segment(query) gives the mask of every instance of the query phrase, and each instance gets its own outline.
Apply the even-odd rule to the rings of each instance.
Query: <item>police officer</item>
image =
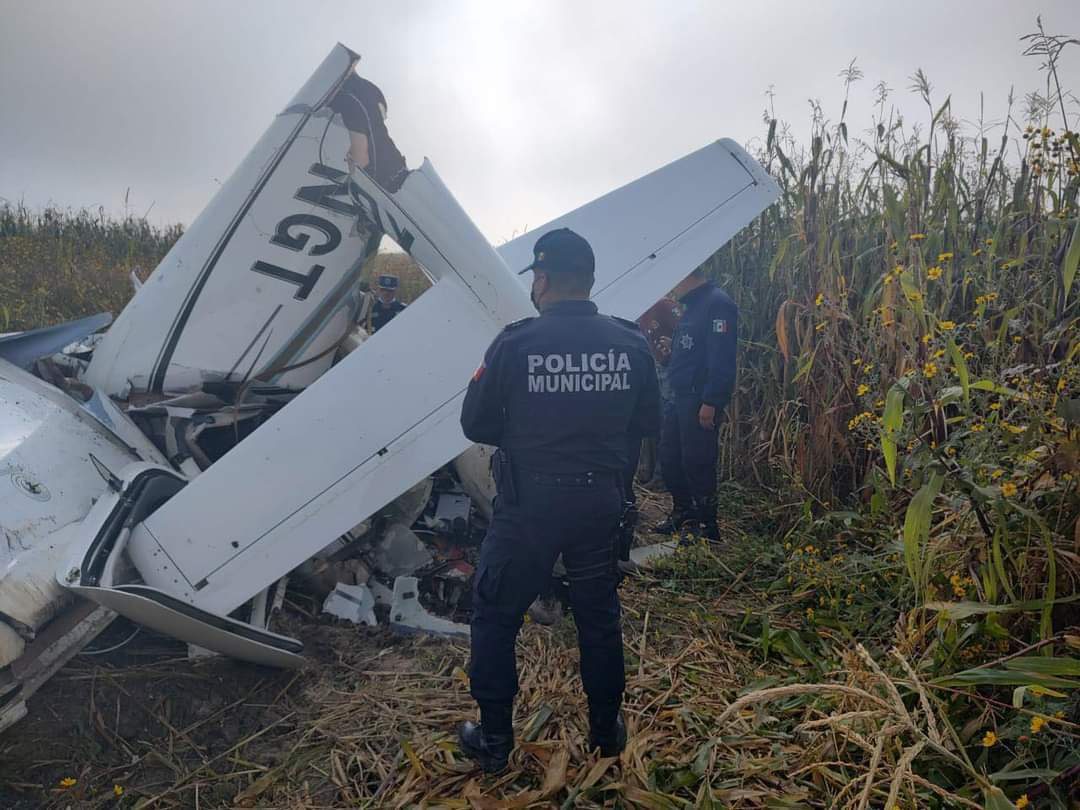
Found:
[[[369,319],[370,332],[374,333],[384,326],[407,306],[398,300],[396,295],[399,284],[398,278],[390,274],[378,275],[377,284],[377,297],[370,310]]]
[[[699,267],[673,290],[685,308],[671,340],[671,356],[666,370],[674,401],[665,409],[660,450],[662,474],[673,501],[672,515],[655,529],[661,532],[674,533],[689,523],[709,539],[718,539],[716,507],[716,468],[718,457],[718,419],[734,393],[737,338],[737,307],[733,301],[710,281]]]
[[[550,578],[553,565],[560,552],[566,569],[580,649],[582,679],[589,704],[590,744],[607,756],[616,756],[625,744],[626,732],[620,710],[625,682],[614,545],[624,500],[622,473],[627,466],[628,435],[656,435],[659,427],[659,401],[654,363],[644,338],[634,323],[600,315],[589,297],[594,280],[594,255],[586,239],[566,228],[545,233],[534,246],[533,277],[531,297],[541,315],[511,324],[495,339],[469,385],[460,418],[465,435],[475,442],[499,446],[495,471],[498,495],[474,580],[470,675],[471,693],[479,706],[481,723],[465,723],[458,732],[462,751],[491,773],[503,769],[513,745],[512,706],[517,690],[515,640],[527,609]]]
[[[384,94],[376,85],[354,73],[350,73],[328,106],[341,116],[350,136],[350,147],[346,155],[347,164],[363,170],[387,191],[397,192],[408,173],[404,157],[397,148],[386,126],[387,104]]]

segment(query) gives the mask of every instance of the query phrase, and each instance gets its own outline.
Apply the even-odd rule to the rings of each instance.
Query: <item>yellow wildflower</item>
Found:
[[[991,476],[990,476],[992,480],[996,480],[1004,475],[1004,471],[1000,468],[992,471]]]
[[[1015,484],[1011,482],[1006,482],[1001,485],[1001,493],[1003,497],[1010,498],[1015,497],[1018,490]]]
[[[934,352],[934,358],[938,359],[942,358],[945,354],[945,350],[943,349],[939,349]]]
[[[1027,426],[1014,425],[1010,423],[1006,422],[1002,422],[1002,427],[1006,430],[1015,435],[1018,435],[1023,433],[1027,430]]]
[[[59,783],[60,787],[64,788],[68,788],[72,787],[77,784],[77,779],[70,777],[66,777],[61,779]]]
[[[996,734],[992,731],[987,731],[982,739],[982,743],[983,747],[990,748],[997,744],[998,738]]]
[[[994,402],[989,406],[991,411],[996,411],[1000,410],[1002,406],[999,402]]]
[[[1030,720],[1030,729],[1032,734],[1038,734],[1047,724],[1046,718],[1036,715]]]
[[[944,331],[950,331],[956,328],[956,323],[951,320],[944,320],[939,322],[939,328]]]
[[[896,251],[898,248],[898,242],[894,240],[890,243],[889,248],[890,251]]]
[[[815,615],[815,610],[811,607],[806,609],[806,614],[808,619],[813,621]]]
[[[886,285],[892,284],[894,280],[893,274],[886,274],[883,279],[883,283]]]
[[[994,244],[994,240],[990,238],[989,238],[985,240],[985,244],[988,246],[992,246]]]
[[[931,267],[927,270],[927,277],[931,280],[938,280],[941,276],[944,270],[939,266],[936,265]]]
[[[818,293],[815,299],[815,305],[819,307],[823,305],[824,301],[824,297],[823,293]]]
[[[857,396],[863,396],[870,391],[869,386],[865,384],[860,384],[857,389]]]
[[[938,374],[938,368],[936,364],[932,361],[926,363],[923,368],[924,375],[929,379],[931,379]]]
[[[884,407],[886,403],[884,399],[878,399],[875,403],[875,407],[879,408]]]
[[[869,374],[874,367],[874,365],[870,363],[863,364],[863,373]]]
[[[925,239],[926,235],[922,233],[914,233],[909,236],[909,239],[913,241],[920,241]]]
[[[858,366],[863,362],[860,358],[856,357],[852,362],[853,366]]]
[[[953,259],[954,254],[951,252],[943,252],[938,255],[937,261],[940,263],[949,261]]]
[[[985,425],[980,422],[976,422],[971,425],[970,430],[976,433],[985,431]]]
[[[965,352],[964,351],[963,358],[966,360],[972,359],[975,356],[973,352],[969,351]]]
[[[1023,810],[1029,806],[1030,802],[1028,796],[1025,792],[1016,800],[1015,805],[1018,810]]]
[[[124,788],[118,784],[114,784],[113,788],[113,792],[116,797],[121,797],[124,793]]]
[[[906,294],[907,300],[913,303],[922,301],[923,297],[922,293],[918,291],[912,291]]]
[[[1057,384],[1056,389],[1059,393],[1064,391],[1067,385],[1066,378],[1063,377],[1059,379]]]
[[[924,345],[928,344],[931,340],[931,336],[928,334],[924,334],[921,339],[921,340]]]
[[[827,326],[827,322],[821,322],[815,326],[815,330],[816,332],[820,332],[824,330]]]
[[[1018,344],[1022,342],[1023,338],[1019,335],[1015,335],[1012,340],[1014,344]]]

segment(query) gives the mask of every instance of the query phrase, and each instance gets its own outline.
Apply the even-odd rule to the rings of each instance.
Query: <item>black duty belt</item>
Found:
[[[605,483],[611,483],[618,480],[618,475],[611,471],[602,471],[575,473],[550,473],[527,470],[520,470],[520,477],[525,481],[547,486],[577,488],[590,487]]]

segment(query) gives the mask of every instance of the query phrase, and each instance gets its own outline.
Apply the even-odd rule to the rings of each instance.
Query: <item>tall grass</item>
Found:
[[[841,73],[846,94],[837,121],[815,106],[808,138],[801,144],[770,109],[757,156],[782,185],[782,199],[708,262],[710,271],[741,305],[740,385],[723,431],[723,479],[757,481],[781,505],[785,562],[776,572],[796,597],[805,638],[868,638],[896,646],[942,687],[1009,686],[1020,715],[994,709],[1011,704],[1008,692],[989,704],[974,691],[950,704],[965,743],[988,725],[986,758],[1000,766],[1067,771],[1077,765],[1075,734],[1038,746],[1026,720],[1068,714],[1070,681],[1054,700],[1045,691],[1080,673],[1077,596],[1080,577],[1080,286],[1076,279],[1080,255],[1080,140],[1075,99],[1058,83],[1061,52],[1078,41],[1046,35],[1041,29],[1024,40],[1029,53],[1044,60],[1048,92],[1014,101],[1002,122],[963,125],[920,70],[910,80],[926,112],[916,124],[889,111],[889,91],[879,84],[877,111],[865,132],[848,127],[846,92],[863,77],[854,63]],[[1026,651],[1057,659],[1002,668],[987,664]]]
[[[141,218],[114,219],[99,211],[60,209],[52,206],[35,212],[23,205],[0,205],[0,331],[17,331],[55,323],[100,311],[119,312],[131,296],[130,271],[139,268],[144,280],[181,234],[181,227],[155,228]]]

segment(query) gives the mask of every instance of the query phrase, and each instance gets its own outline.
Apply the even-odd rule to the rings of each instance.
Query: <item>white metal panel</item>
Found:
[[[140,289],[97,348],[86,375],[87,382],[113,395],[125,395],[129,385],[140,391],[185,387],[194,379],[241,378],[254,366],[256,373],[314,357],[341,337],[349,325],[348,313],[341,311],[355,285],[368,244],[363,236],[355,234],[348,196],[330,193],[343,177],[348,134],[322,105],[351,70],[357,56],[339,44],[290,104],[275,118],[259,141]],[[329,355],[306,366],[294,383],[302,386],[323,372],[331,360]],[[300,198],[304,187],[320,187],[326,192],[318,205]]]
[[[381,507],[470,446],[459,428],[460,404],[468,379],[498,329],[483,315],[468,289],[450,278],[440,282],[270,420],[137,527],[127,549],[147,583],[209,611],[225,614]]]
[[[90,460],[91,453],[114,471],[122,468],[136,458],[132,452],[65,394],[5,361],[0,361],[0,612],[35,630],[53,616],[63,595],[53,579],[54,564],[71,538],[63,528],[83,518],[106,485]]]
[[[72,586],[72,591],[154,630],[172,637],[237,659],[268,666],[284,668],[300,668],[305,661],[300,654],[266,643],[270,639],[300,647],[293,639],[265,631],[256,631],[251,626],[222,616],[207,616],[193,615],[146,596],[152,590],[135,585],[116,588]]]
[[[592,295],[602,312],[635,320],[693,270],[711,256],[779,196],[779,189],[765,171],[735,142],[724,138],[498,247],[498,253],[511,269],[528,267],[532,260],[532,249],[539,235],[556,228],[568,227],[587,238],[596,256],[596,281]],[[523,284],[531,284],[531,273],[521,277]]]

